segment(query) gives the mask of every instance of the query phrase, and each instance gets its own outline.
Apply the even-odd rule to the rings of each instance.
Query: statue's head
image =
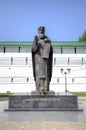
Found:
[[[43,26],[39,26],[38,29],[38,33],[40,34],[44,34],[45,32],[45,27]]]

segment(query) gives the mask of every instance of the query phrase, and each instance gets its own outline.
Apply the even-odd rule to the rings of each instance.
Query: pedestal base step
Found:
[[[15,94],[17,95],[11,95],[9,98],[9,106],[8,110],[5,111],[79,111],[83,109],[79,109],[78,106],[77,96],[71,95],[56,95],[58,94],[50,95],[27,95],[23,94],[25,95],[21,94],[23,95],[17,94],[19,95]]]

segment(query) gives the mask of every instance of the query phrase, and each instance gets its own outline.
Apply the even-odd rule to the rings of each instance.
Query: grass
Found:
[[[0,93],[0,97],[9,97],[12,93],[9,91],[5,92],[7,93]]]
[[[86,92],[71,92],[71,93],[81,97],[86,97]]]
[[[86,92],[69,92],[71,93],[78,96],[82,97],[86,97]],[[5,92],[7,93],[0,93],[0,97],[8,97],[12,94],[14,94],[9,91]]]

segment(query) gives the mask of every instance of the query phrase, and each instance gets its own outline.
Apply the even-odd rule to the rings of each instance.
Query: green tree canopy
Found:
[[[79,37],[79,41],[82,42],[86,42],[86,30],[85,30],[82,35],[82,36]]]

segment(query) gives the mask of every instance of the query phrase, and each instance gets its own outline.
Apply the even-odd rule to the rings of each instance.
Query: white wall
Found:
[[[15,92],[30,92],[33,90],[35,90],[35,83],[33,78],[32,61],[31,57],[31,53],[12,53],[8,52],[10,53],[1,53],[0,56],[0,92],[4,92],[8,91]],[[71,70],[71,71],[69,75],[67,75],[67,87],[68,91],[86,91],[86,54],[54,54],[53,59],[53,71],[52,80],[50,84],[50,89],[55,91],[58,92],[64,92],[65,90],[65,76],[61,74],[60,68],[65,68],[63,69],[70,68]]]

